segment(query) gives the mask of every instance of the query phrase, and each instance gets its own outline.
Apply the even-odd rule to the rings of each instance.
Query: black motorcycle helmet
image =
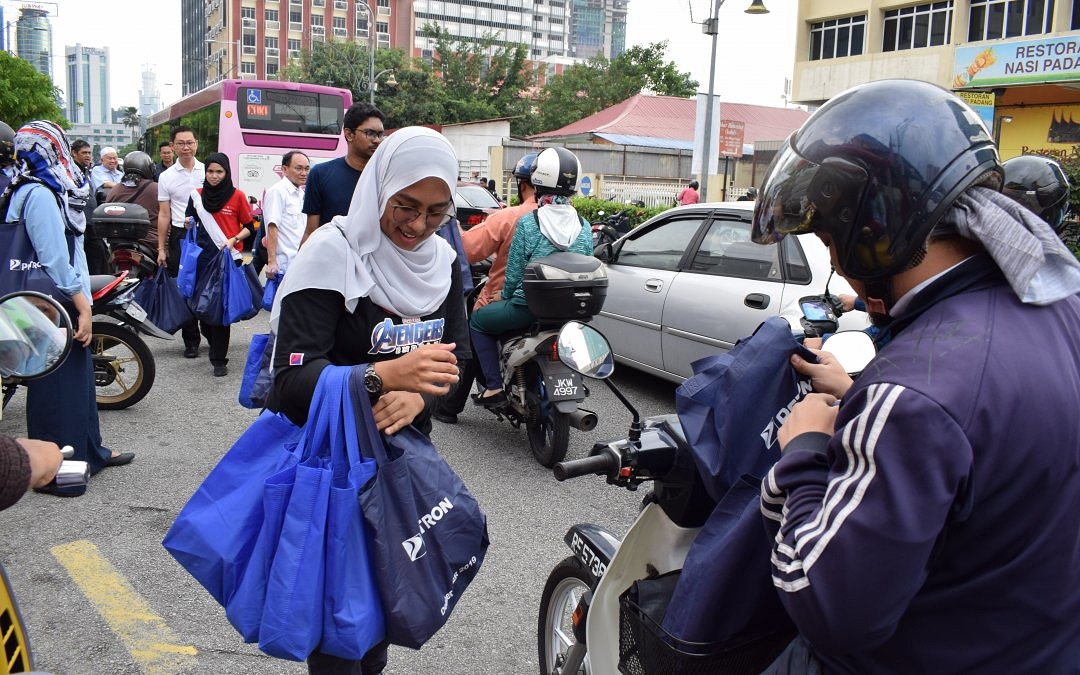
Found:
[[[835,245],[837,262],[845,276],[869,282],[887,280],[921,258],[931,229],[962,192],[977,182],[1000,190],[1002,169],[993,140],[976,113],[957,96],[933,84],[912,80],[883,80],[860,85],[838,94],[810,117],[799,130],[792,135],[771,164],[755,207],[753,241],[764,244],[778,241],[788,234],[806,232],[826,233]]]
[[[133,151],[125,157],[123,163],[125,176],[133,174],[152,180],[154,177],[154,164],[152,159],[147,153],[140,151]]]
[[[536,190],[538,195],[551,194],[565,196],[572,196],[577,192],[578,178],[581,172],[580,162],[574,153],[562,147],[554,147],[543,150],[537,157],[536,166],[532,174],[531,181]]]
[[[1063,229],[1065,218],[1069,211],[1070,183],[1061,166],[1054,160],[1048,157],[1037,155],[1024,155],[1007,160],[1003,163],[1004,175],[1004,185],[1002,193],[1024,206],[1044,220],[1058,233]]]
[[[0,121],[0,166],[6,166],[14,162],[15,158],[14,142],[15,138],[15,131],[6,123]]]

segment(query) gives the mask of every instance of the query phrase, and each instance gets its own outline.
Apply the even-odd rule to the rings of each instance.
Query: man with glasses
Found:
[[[205,166],[195,158],[198,144],[194,130],[185,126],[177,126],[171,132],[171,145],[178,159],[158,177],[158,265],[168,264],[168,273],[173,277],[177,276],[180,256],[180,243],[184,236],[186,223],[185,212],[192,191],[203,186],[205,175]],[[197,330],[184,332],[185,346],[184,357],[197,358],[200,338]]]
[[[296,255],[305,232],[305,223],[302,211],[305,188],[310,169],[308,157],[300,151],[292,150],[285,154],[282,159],[283,177],[266,191],[263,201],[263,225],[266,229],[264,241],[267,255],[266,278],[275,278],[279,271],[285,271],[292,258]]]
[[[384,137],[384,114],[375,107],[365,102],[355,103],[346,111],[343,122],[343,131],[347,146],[347,156],[318,164],[311,168],[306,184],[303,211],[307,215],[305,239],[316,229],[338,215],[347,214],[357,182],[363,170]]]

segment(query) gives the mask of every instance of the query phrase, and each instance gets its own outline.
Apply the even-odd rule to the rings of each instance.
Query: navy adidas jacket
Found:
[[[892,338],[843,398],[834,435],[804,434],[792,440],[762,485],[762,510],[775,538],[772,560],[773,580],[792,619],[830,673],[1080,673],[1080,297],[1074,296],[1045,307],[1021,304],[992,260],[983,254],[963,262],[919,292],[908,312],[891,326]]]

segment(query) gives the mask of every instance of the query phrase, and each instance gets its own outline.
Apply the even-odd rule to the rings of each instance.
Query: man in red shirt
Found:
[[[697,204],[700,198],[697,189],[700,185],[695,179],[689,183],[688,187],[684,188],[678,195],[676,200],[679,205]]]
[[[537,208],[535,189],[531,182],[531,177],[536,165],[537,153],[530,153],[523,156],[516,164],[513,173],[518,183],[519,205],[499,210],[489,216],[481,223],[462,233],[463,244],[470,264],[478,262],[494,255],[487,282],[476,298],[470,311],[499,299],[503,284],[509,248],[514,234],[516,222],[524,215]],[[464,364],[457,388],[440,402],[433,413],[435,420],[452,425],[457,422],[457,416],[463,409],[476,374],[477,369],[475,357]]]

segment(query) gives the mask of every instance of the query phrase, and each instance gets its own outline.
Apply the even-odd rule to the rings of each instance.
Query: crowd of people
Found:
[[[770,245],[791,234],[813,232],[829,249],[834,267],[860,295],[843,301],[870,313],[882,355],[854,382],[823,353],[818,364],[794,357],[793,366],[813,381],[815,392],[793,406],[779,434],[783,455],[761,486],[761,513],[774,538],[772,581],[800,635],[766,673],[881,672],[1073,672],[1080,657],[1080,576],[1080,421],[1071,413],[1080,394],[1080,265],[1055,236],[1067,214],[1068,182],[1052,160],[1039,158],[1000,163],[992,139],[960,99],[930,84],[889,80],[858,87],[820,109],[788,140],[755,193],[754,241]],[[432,420],[456,423],[474,378],[483,386],[476,402],[492,409],[504,404],[495,336],[533,323],[521,290],[522,271],[532,259],[558,251],[592,252],[590,228],[570,204],[582,167],[564,147],[524,155],[513,169],[520,203],[446,239],[431,235],[453,225],[459,162],[449,141],[431,129],[410,126],[387,136],[381,111],[360,102],[344,115],[347,156],[315,165],[299,150],[282,156],[282,178],[262,197],[266,278],[282,277],[270,317],[274,378],[267,406],[302,426],[321,370],[330,365],[360,366],[379,430],[391,435],[408,424],[429,433]],[[0,438],[0,478],[40,488],[57,461],[57,443],[70,444],[94,471],[131,461],[131,453],[112,453],[101,441],[88,358],[89,310],[83,210],[95,185],[111,190],[108,197],[136,201],[157,186],[157,262],[176,275],[180,241],[192,226],[209,257],[253,236],[248,197],[233,185],[228,157],[216,152],[196,160],[198,141],[192,128],[176,127],[158,166],[144,153],[129,154],[121,173],[110,155],[88,173],[58,127],[34,121],[14,133],[15,170],[4,200],[8,220],[20,212],[75,319],[77,348],[58,372],[28,387],[28,440]],[[197,358],[201,333],[207,340],[215,376],[227,374],[228,327],[184,326],[184,357]],[[311,673],[380,673],[387,663],[385,643],[355,662],[317,651],[307,661]],[[467,308],[463,264],[494,256],[488,285]],[[896,144],[897,115],[935,143]],[[680,204],[697,202],[696,182],[678,195]],[[13,498],[0,489],[0,506]]]

